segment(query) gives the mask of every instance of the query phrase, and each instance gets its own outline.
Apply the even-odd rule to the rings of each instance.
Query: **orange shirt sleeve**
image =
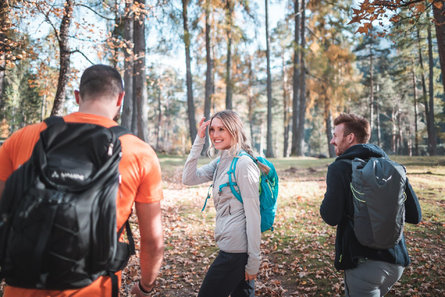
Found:
[[[143,160],[142,176],[141,183],[139,187],[138,192],[135,199],[136,202],[146,203],[150,203],[155,202],[162,200],[163,196],[162,187],[161,170],[160,166],[159,161],[154,151],[150,148],[149,152],[148,157]]]
[[[159,161],[154,151],[149,145],[132,135],[125,135],[121,137],[123,157],[119,166],[123,179],[121,190],[124,197],[135,197],[133,201],[144,203],[150,203],[159,201],[163,199],[161,172]]]
[[[0,147],[0,180],[5,181],[12,173],[15,170],[29,159],[32,153],[34,147],[40,136],[40,132],[46,128],[46,123],[40,123],[38,124],[31,125],[14,132]]]
[[[1,147],[0,145],[0,180],[5,181],[13,171],[13,166],[12,161],[10,158],[11,150],[11,146],[13,146],[12,142],[13,142],[11,138],[7,139]]]

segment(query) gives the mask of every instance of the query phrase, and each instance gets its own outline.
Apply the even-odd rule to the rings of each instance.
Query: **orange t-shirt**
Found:
[[[119,189],[120,193],[117,198],[117,224],[118,228],[123,225],[131,213],[134,202],[147,203],[157,202],[163,199],[160,164],[155,152],[150,146],[135,136],[127,134],[120,137],[122,153],[119,169],[122,179]],[[32,151],[40,136],[40,132],[46,128],[46,123],[38,123],[19,130],[6,140],[0,148],[0,180],[5,181],[11,173],[30,158]],[[99,278],[90,285],[82,289],[62,291],[18,288],[9,286],[5,286],[4,297],[44,297],[63,297],[72,296],[79,297],[102,296],[106,297],[111,296],[111,278],[103,276]],[[65,122],[76,122],[100,125],[108,128],[117,125],[114,121],[104,117],[85,113],[75,112],[64,117]]]

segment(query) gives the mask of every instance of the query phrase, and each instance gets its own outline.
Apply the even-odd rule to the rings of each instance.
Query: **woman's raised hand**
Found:
[[[205,121],[205,117],[202,117],[199,123],[198,132],[198,134],[200,138],[204,138],[206,134],[206,129],[207,127],[210,123],[210,121]]]

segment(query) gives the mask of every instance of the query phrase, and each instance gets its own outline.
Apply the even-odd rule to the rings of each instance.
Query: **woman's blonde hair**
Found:
[[[239,115],[235,112],[231,110],[224,110],[214,114],[211,118],[209,127],[211,127],[214,118],[217,118],[221,120],[224,126],[232,137],[234,143],[232,145],[229,150],[230,154],[234,156],[241,150],[245,151],[252,156],[254,156],[253,152],[251,148],[250,143],[244,131],[243,124]],[[209,155],[211,156],[215,155],[215,150],[213,142],[209,149]]]
[[[267,165],[262,163],[258,161],[251,148],[249,140],[246,135],[244,131],[243,124],[239,115],[235,112],[231,110],[224,110],[214,114],[211,118],[209,127],[211,127],[212,122],[215,117],[221,120],[224,126],[228,131],[232,138],[234,142],[230,148],[229,152],[232,156],[236,156],[240,150],[243,150],[255,159],[255,163],[259,166],[260,170],[267,175],[271,169]],[[214,156],[216,151],[213,142],[208,151],[209,156]]]

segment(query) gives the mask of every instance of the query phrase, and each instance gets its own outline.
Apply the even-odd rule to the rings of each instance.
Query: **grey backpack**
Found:
[[[393,161],[383,157],[379,158],[373,157],[366,161],[359,158],[352,159],[352,180],[350,185],[353,196],[354,215],[353,216],[353,226],[354,232],[359,242],[365,246],[377,249],[386,249],[394,247],[401,239],[405,220],[405,204],[406,196],[405,192],[406,182],[406,171],[403,166]]]

